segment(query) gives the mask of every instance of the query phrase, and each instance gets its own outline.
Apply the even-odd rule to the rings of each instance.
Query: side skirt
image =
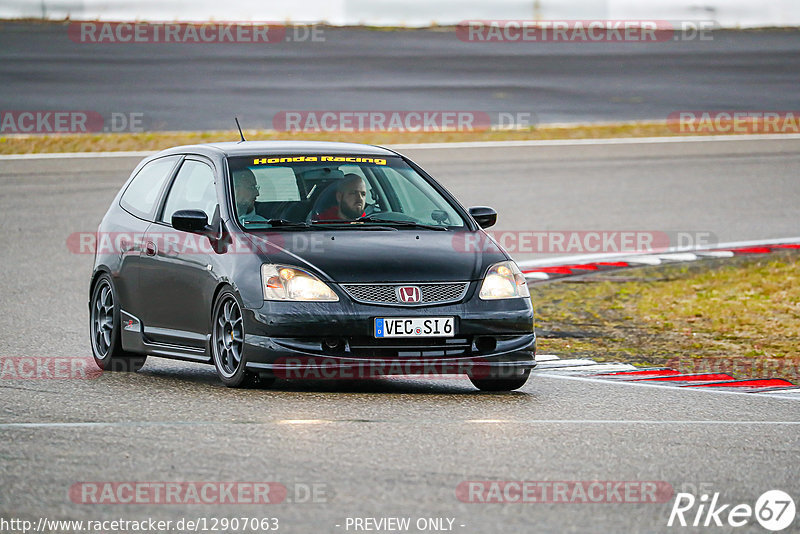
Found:
[[[212,363],[210,352],[210,334],[206,336],[205,348],[201,348],[174,344],[159,343],[148,340],[144,334],[142,322],[133,315],[120,309],[121,339],[123,350],[153,356],[203,363]]]

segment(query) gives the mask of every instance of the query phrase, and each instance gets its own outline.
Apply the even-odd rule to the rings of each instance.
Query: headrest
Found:
[[[329,167],[316,167],[304,170],[300,174],[303,180],[323,180],[340,179],[344,177],[344,173],[338,169]]]

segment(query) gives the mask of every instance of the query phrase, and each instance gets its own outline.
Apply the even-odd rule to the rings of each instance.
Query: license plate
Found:
[[[454,337],[454,317],[422,317],[408,318],[395,317],[391,318],[375,318],[375,338],[414,337]]]

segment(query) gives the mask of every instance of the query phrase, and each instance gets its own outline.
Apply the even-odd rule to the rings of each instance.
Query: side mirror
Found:
[[[497,213],[493,208],[482,206],[476,206],[474,207],[470,207],[468,211],[481,228],[488,228],[494,225],[497,220]]]
[[[208,228],[208,216],[203,210],[179,210],[172,215],[171,222],[174,229],[181,231],[192,233],[204,233]]]

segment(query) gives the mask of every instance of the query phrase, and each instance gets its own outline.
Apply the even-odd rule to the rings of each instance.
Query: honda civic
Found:
[[[277,378],[294,379],[336,378],[357,379],[390,375],[467,376],[479,390],[506,391],[522,388],[535,364],[533,310],[525,278],[511,257],[483,230],[496,223],[497,213],[489,207],[464,208],[446,189],[411,160],[388,148],[348,143],[277,141],[247,141],[175,147],[155,154],[139,164],[114,199],[99,226],[89,294],[91,344],[96,365],[105,370],[137,371],[149,356],[212,364],[226,386],[269,385]]]

